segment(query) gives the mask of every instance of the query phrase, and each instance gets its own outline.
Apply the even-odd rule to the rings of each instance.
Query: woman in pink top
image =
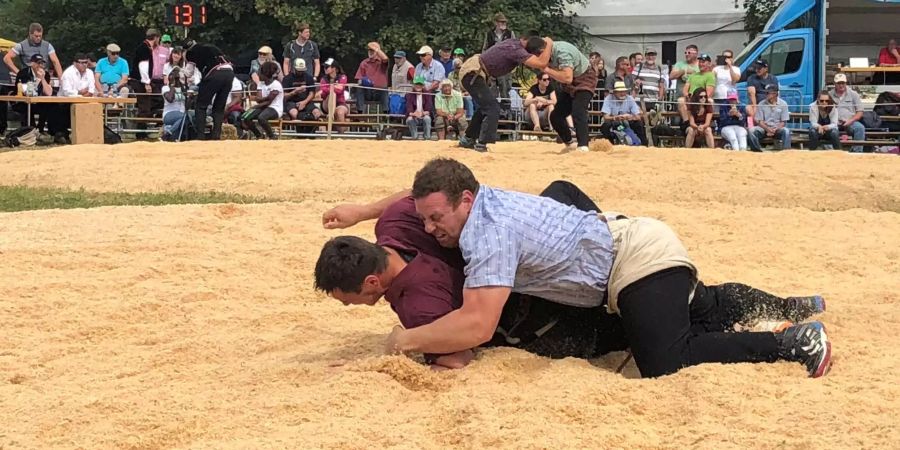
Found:
[[[347,106],[344,92],[346,88],[347,78],[341,67],[334,62],[333,58],[328,58],[324,64],[324,74],[320,81],[320,89],[322,101],[322,110],[328,113],[329,95],[333,90],[336,97],[334,116],[334,120],[338,122],[344,122],[349,111]],[[337,127],[337,131],[343,133],[347,129],[344,127]]]

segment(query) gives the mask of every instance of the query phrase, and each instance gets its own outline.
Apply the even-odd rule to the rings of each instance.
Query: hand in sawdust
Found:
[[[389,355],[397,354],[401,353],[397,345],[397,341],[400,335],[405,331],[402,325],[395,325],[388,336],[385,345],[385,353]]]
[[[350,204],[343,204],[329,210],[324,213],[322,217],[322,223],[324,228],[329,229],[341,229],[350,227],[360,222],[364,216],[364,208],[362,205]]]

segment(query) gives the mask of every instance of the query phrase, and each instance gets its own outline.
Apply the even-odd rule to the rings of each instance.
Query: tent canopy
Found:
[[[0,51],[7,51],[11,49],[12,47],[16,45],[16,42],[11,41],[6,39],[0,38]]]

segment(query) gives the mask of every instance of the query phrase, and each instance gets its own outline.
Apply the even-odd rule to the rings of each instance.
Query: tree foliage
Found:
[[[413,54],[421,45],[430,45],[436,50],[442,46],[461,47],[469,53],[480,52],[486,31],[492,26],[492,17],[497,12],[504,12],[513,30],[520,33],[535,30],[554,38],[582,44],[586,41],[581,27],[572,23],[568,8],[586,0],[435,0],[424,2],[417,0],[370,1],[366,0],[206,0],[209,10],[209,24],[189,30],[190,38],[218,45],[234,58],[253,58],[259,45],[270,45],[278,52],[283,44],[296,37],[296,23],[309,23],[323,54],[353,65],[365,56],[365,44],[376,39],[386,51],[403,50]],[[165,3],[127,0],[0,0],[3,16],[0,20],[0,36],[18,41],[24,38],[29,23],[35,21],[44,24],[46,38],[54,44],[65,62],[77,51],[97,51],[110,42],[118,42],[126,52],[137,46],[146,28],[153,27],[181,38],[185,35],[183,29],[165,28]]]
[[[774,12],[781,4],[784,0],[744,0],[744,6],[746,9],[746,15],[744,21],[744,29],[749,35],[750,39],[754,38],[762,31]]]

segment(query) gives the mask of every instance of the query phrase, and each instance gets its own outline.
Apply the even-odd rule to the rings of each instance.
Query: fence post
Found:
[[[336,97],[332,84],[332,89],[330,90],[329,95],[327,100],[328,104],[327,131],[327,139],[331,140],[332,135],[334,116],[336,105]]]
[[[645,134],[645,138],[647,141],[648,147],[655,147],[652,137],[652,133],[649,120],[648,113],[646,109],[645,99],[642,96],[640,99],[640,108],[642,112],[642,120],[644,124]]]

